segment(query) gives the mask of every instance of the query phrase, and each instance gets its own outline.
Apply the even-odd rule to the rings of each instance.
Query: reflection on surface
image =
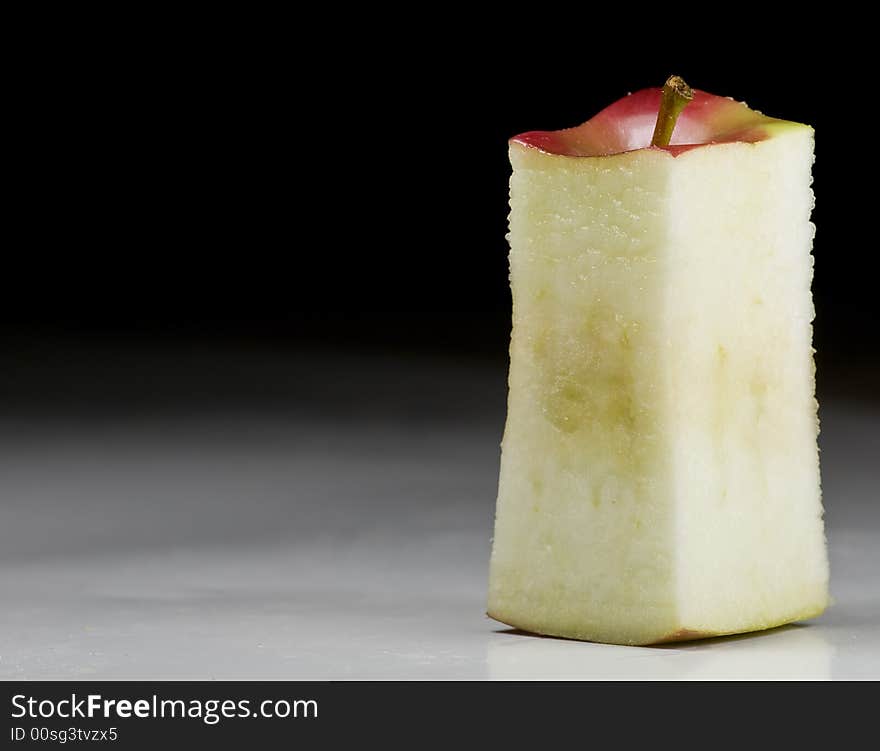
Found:
[[[624,647],[534,636],[513,630],[503,630],[494,634],[487,647],[490,678],[504,680],[555,679],[570,680],[830,680],[834,649],[817,626],[794,625],[759,633],[658,647]]]

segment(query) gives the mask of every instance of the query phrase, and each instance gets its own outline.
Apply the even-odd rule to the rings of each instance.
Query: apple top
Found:
[[[710,144],[736,142],[755,142],[767,139],[778,125],[789,126],[798,124],[766,116],[735,100],[694,89],[693,99],[680,115],[669,145],[664,147],[652,146],[651,142],[661,102],[662,88],[647,88],[623,97],[580,126],[556,131],[531,131],[516,136],[510,141],[553,154],[577,157],[596,157],[649,148],[665,150],[674,156],[687,150]]]

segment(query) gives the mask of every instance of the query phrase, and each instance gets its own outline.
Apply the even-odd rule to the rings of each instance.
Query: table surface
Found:
[[[880,679],[880,513],[876,496],[879,414],[874,406],[840,399],[823,405],[822,460],[832,566],[833,607],[813,622],[750,635],[646,648],[590,644],[520,634],[484,616],[487,565],[503,409],[503,374],[495,364],[413,364],[398,383],[399,364],[357,365],[355,377],[344,363],[315,372],[293,362],[280,370],[297,388],[261,404],[218,396],[191,409],[162,409],[152,403],[135,415],[124,410],[97,418],[86,410],[50,408],[11,416],[0,433],[0,560],[4,569],[0,589],[0,679]]]

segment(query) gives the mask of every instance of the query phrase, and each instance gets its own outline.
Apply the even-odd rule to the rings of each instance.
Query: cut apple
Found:
[[[489,616],[518,628],[543,634],[622,644],[645,644],[764,629],[820,614],[828,603],[828,573],[820,495],[811,329],[813,131],[810,127],[763,116],[740,103],[698,91],[677,122],[669,147],[650,146],[662,90],[650,89],[625,97],[577,129],[522,134],[510,142],[511,177],[510,256],[513,312],[508,401],[490,575]]]

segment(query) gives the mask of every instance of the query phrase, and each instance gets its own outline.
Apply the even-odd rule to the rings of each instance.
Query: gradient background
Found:
[[[301,57],[292,42],[238,45],[210,35],[195,49],[179,37],[157,46],[128,38],[78,47],[31,70],[39,86],[21,86],[19,154],[25,162],[9,208],[17,231],[8,239],[0,307],[4,356],[0,379],[0,561],[4,565],[0,678],[746,677],[878,677],[877,496],[878,348],[872,244],[866,239],[873,192],[852,182],[869,164],[868,152],[836,102],[859,102],[866,81],[833,68],[805,42],[776,52],[779,37],[739,40],[762,53],[732,62],[727,42],[686,45],[676,54],[601,52],[578,40],[537,50],[511,36],[506,55],[494,56],[468,27],[440,43],[396,41],[392,48],[358,47],[340,73],[320,58]],[[837,606],[818,625],[670,650],[631,650],[520,637],[482,616],[505,397],[510,298],[507,283],[507,138],[520,131],[576,125],[629,90],[660,84],[673,71],[695,86],[743,100],[768,114],[813,124],[817,130],[815,323],[824,485]]]

